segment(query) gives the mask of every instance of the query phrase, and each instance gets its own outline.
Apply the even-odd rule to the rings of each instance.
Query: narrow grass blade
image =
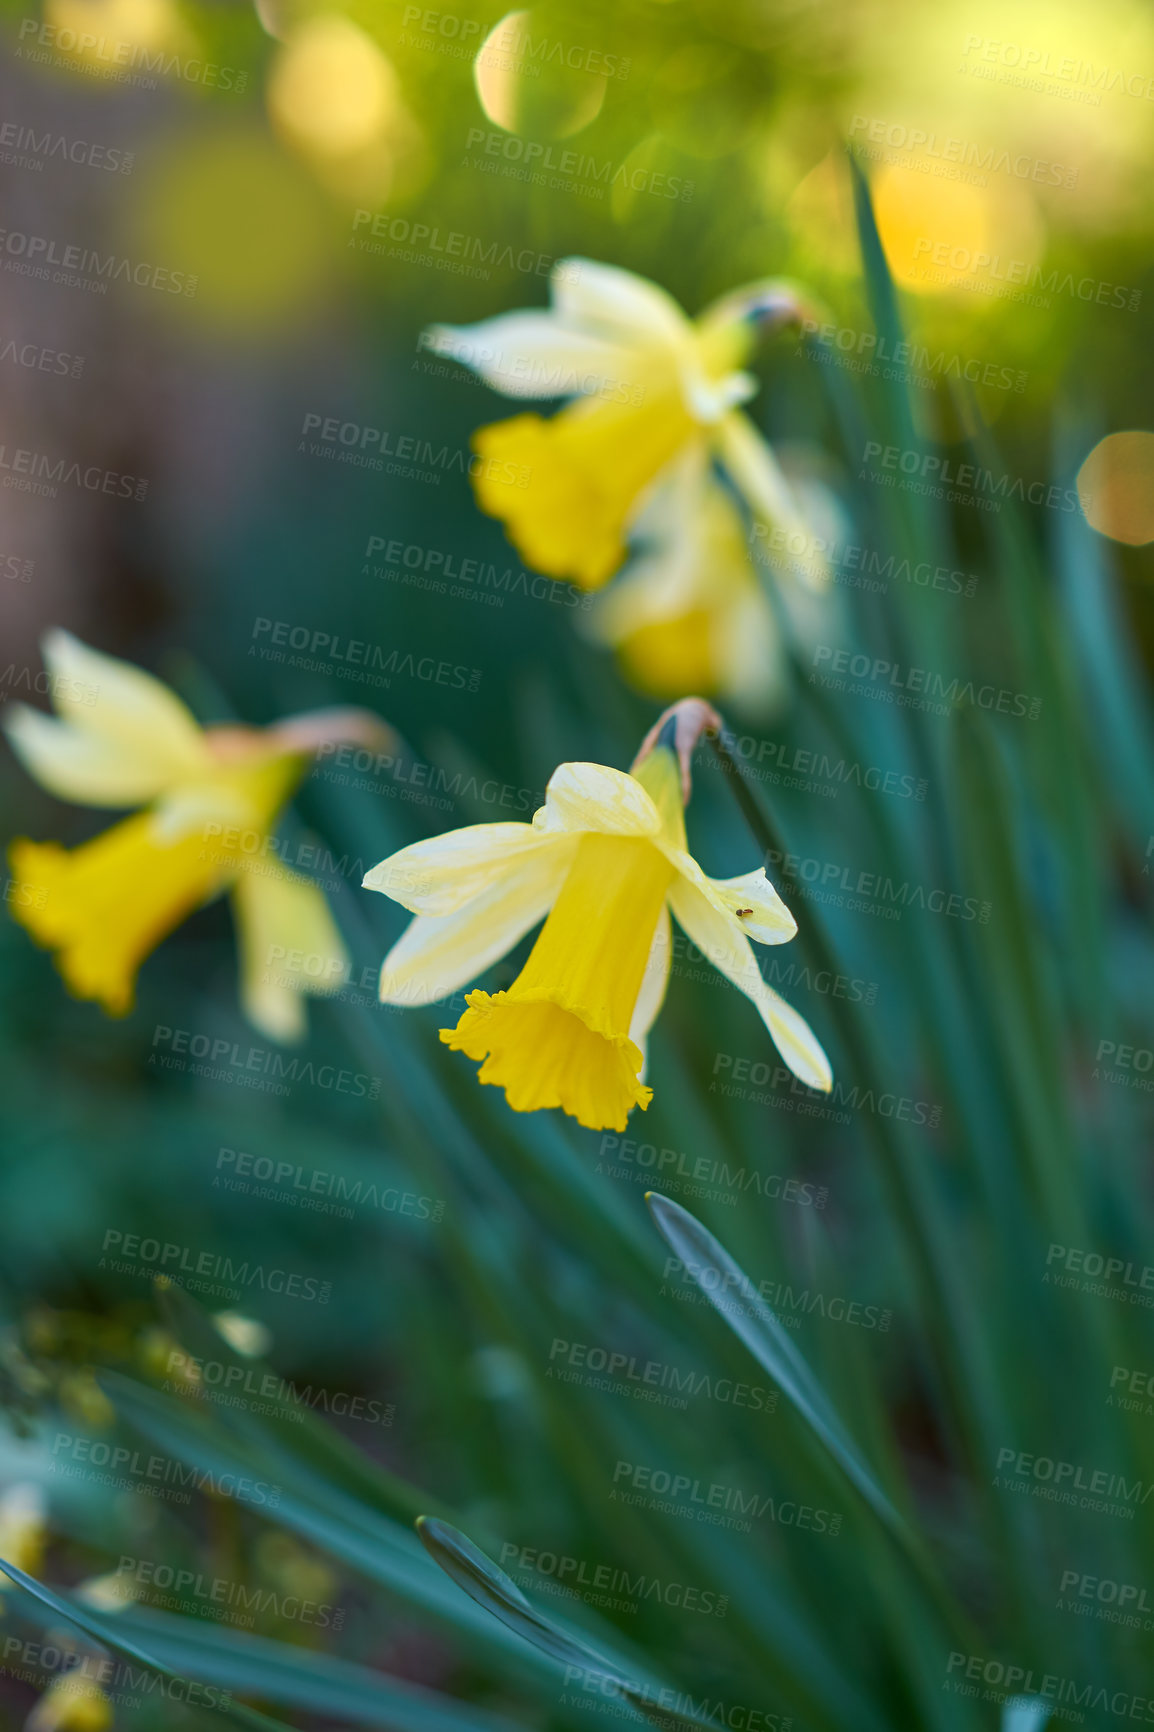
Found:
[[[0,1569],[21,1589],[27,1598],[50,1610],[55,1618],[63,1620],[81,1631],[92,1640],[140,1664],[159,1677],[186,1684],[203,1680],[191,1680],[162,1663],[133,1642],[107,1627],[103,1621],[81,1610],[9,1562],[0,1558]],[[200,1706],[234,1724],[256,1729],[261,1732],[291,1732],[284,1724],[237,1703],[207,1701]]]
[[[416,1528],[431,1557],[468,1596],[509,1629],[565,1667],[567,1680],[578,1673],[586,1685],[593,1678],[604,1692],[627,1701],[642,1716],[666,1727],[671,1723],[704,1728],[710,1723],[664,1704],[667,1697],[679,1694],[645,1679],[629,1676],[625,1668],[537,1612],[512,1580],[462,1533],[436,1517],[421,1517]]]

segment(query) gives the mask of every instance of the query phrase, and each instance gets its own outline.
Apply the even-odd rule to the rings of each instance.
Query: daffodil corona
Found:
[[[500,1087],[518,1112],[559,1107],[589,1128],[622,1130],[633,1106],[647,1107],[653,1093],[642,1078],[647,1037],[664,998],[671,960],[670,911],[695,945],[756,1005],[784,1059],[799,1078],[822,1091],[832,1086],[827,1058],[807,1025],[764,981],[749,940],[775,945],[793,938],[797,925],[761,869],[727,881],[708,879],[687,850],[683,811],[687,787],[673,715],[630,773],[591,763],[564,763],[554,773],[531,824],[499,823],[465,828],[407,847],[372,869],[364,880],[417,915],[384,961],[379,994],[385,1003],[435,1002],[474,979],[545,919],[525,966],[508,991],[468,993],[464,1015],[440,1039],[480,1063],[480,1081]]]
[[[95,651],[61,630],[45,638],[44,656],[58,713],[55,718],[21,704],[10,705],[4,722],[9,741],[26,768],[46,789],[61,798],[93,806],[146,808],[74,850],[19,838],[11,844],[9,908],[36,940],[54,951],[61,973],[75,997],[98,1000],[111,1016],[131,1010],[138,966],[163,938],[196,908],[230,891],[242,950],[242,1000],[251,1022],[274,1039],[297,1039],[305,1029],[301,994],[334,991],[345,975],[346,951],[320,888],[279,861],[271,828],[319,745],[334,738],[380,742],[384,728],[364,712],[337,711],[293,718],[271,728],[201,727],[174,693],[143,670]]]

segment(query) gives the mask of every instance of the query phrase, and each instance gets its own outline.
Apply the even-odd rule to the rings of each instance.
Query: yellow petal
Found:
[[[519,868],[529,856],[556,845],[556,841],[530,824],[510,822],[468,826],[407,846],[372,868],[364,877],[363,887],[383,893],[412,912],[434,917],[454,913],[510,871]]]
[[[154,768],[158,786],[203,769],[208,758],[204,735],[191,713],[168,687],[138,667],[90,648],[64,630],[49,631],[43,642],[44,659],[50,673],[54,703],[59,714],[75,726],[99,736],[117,751],[147,758]]]
[[[663,904],[654,934],[630,1028],[630,1037],[643,1053],[643,1060],[647,1054],[648,1035],[663,1005],[671,969],[672,953],[672,933],[668,907]],[[643,1061],[641,1079],[645,1078],[645,1065]]]
[[[112,741],[101,733],[53,717],[17,702],[6,707],[3,726],[12,749],[29,774],[55,797],[85,805],[125,808],[152,800],[167,784],[167,768],[162,768],[144,741],[134,746]]]
[[[38,942],[56,952],[56,962],[71,992],[79,998],[98,1000],[111,1015],[124,1015],[132,1008],[136,972],[144,958],[188,914],[219,891],[226,874],[195,835],[166,846],[159,838],[152,816],[141,813],[71,852],[55,844],[16,839],[8,850],[13,883],[9,904],[14,916]]]
[[[623,1129],[632,1105],[646,1106],[652,1094],[639,1080],[642,1052],[630,1035],[673,868],[650,842],[638,837],[589,833],[582,837],[569,873],[522,972],[510,991],[492,995],[474,991],[455,1030],[442,1030],[441,1040],[482,1063],[480,1081],[504,1088],[509,1105],[521,1112],[557,1106],[591,1129]]]
[[[591,334],[547,311],[507,313],[466,327],[434,326],[428,333],[431,351],[469,366],[494,389],[510,397],[541,398],[595,394],[606,381],[633,384],[636,371],[631,348],[617,340]]]
[[[802,1017],[765,983],[752,949],[735,916],[722,910],[684,875],[675,877],[669,896],[671,911],[690,939],[717,968],[756,1005],[778,1049],[790,1069],[809,1086],[827,1092],[832,1086],[832,1074],[826,1054]]]
[[[558,837],[550,847],[522,855],[468,903],[446,915],[417,915],[385,958],[380,981],[381,1002],[406,1005],[435,1003],[475,979],[516,945],[546,915],[556,899],[576,851],[576,839]]]
[[[511,540],[528,563],[544,573],[592,589],[600,587],[623,563],[629,526],[646,489],[692,434],[695,425],[673,379],[662,389],[650,388],[640,405],[579,401],[548,420],[531,413],[479,429],[472,440],[479,459],[473,483],[480,508],[503,522]]]
[[[650,795],[635,777],[610,767],[584,762],[568,762],[557,767],[547,784],[545,805],[534,814],[533,828],[539,833],[594,831],[625,836],[656,836],[661,830],[661,817]]]
[[[647,1108],[653,1092],[638,1079],[644,1055],[628,1036],[610,1040],[594,1032],[581,1019],[547,998],[515,999],[505,992],[492,995],[476,990],[468,995],[468,1008],[454,1030],[442,1030],[442,1039],[455,1050],[480,1063],[479,1081],[504,1088],[507,1103],[519,1113],[559,1107],[588,1129],[624,1131],[632,1107]]]
[[[679,874],[702,895],[722,918],[736,920],[741,934],[762,944],[774,945],[790,941],[797,933],[796,921],[761,868],[728,880],[717,880],[706,877],[693,857],[684,852],[675,853],[667,848],[666,852]]]
[[[242,999],[248,1020],[272,1039],[288,1043],[302,1038],[306,1028],[302,994],[327,994],[338,990],[348,978],[348,953],[322,891],[317,885],[268,858],[246,864],[233,884],[233,906],[240,946]]]
[[[755,516],[770,525],[807,538],[809,531],[803,508],[769,445],[746,415],[735,409],[723,416],[718,427],[719,456]]]
[[[551,296],[556,313],[569,322],[613,335],[619,340],[644,345],[659,342],[676,346],[692,337],[693,326],[674,298],[657,284],[623,268],[580,257],[573,257],[557,262],[551,280]]]
[[[640,689],[663,700],[692,691],[721,694],[748,709],[764,709],[781,683],[780,635],[748,549],[745,524],[733,498],[712,471],[705,445],[696,441],[668,469],[652,491],[634,529],[645,550],[597,603],[587,625],[594,636],[616,648],[625,676]]]

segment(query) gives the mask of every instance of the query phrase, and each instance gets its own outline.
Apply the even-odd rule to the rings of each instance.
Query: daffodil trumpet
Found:
[[[278,859],[273,826],[316,752],[340,740],[380,749],[392,736],[378,719],[365,711],[340,709],[284,719],[273,727],[201,727],[175,693],[141,669],[93,650],[63,630],[49,632],[42,648],[57,713],[54,717],[17,702],[7,707],[3,728],[16,755],[39,784],[59,798],[95,807],[142,808],[76,849],[18,838],[10,846],[10,910],[36,941],[52,950],[69,991],[119,1017],[132,1009],[137,971],[147,955],[195,909],[228,892],[241,944],[241,1000],[252,1024],[272,1038],[288,1042],[305,1033],[303,994],[333,992],[345,977],[347,952],[320,888]]]
[[[745,368],[764,333],[814,313],[803,291],[788,281],[767,280],[730,292],[692,320],[663,288],[628,271],[578,257],[558,262],[552,274],[550,309],[513,311],[468,327],[436,326],[427,335],[432,348],[473,368],[491,387],[512,397],[569,400],[551,419],[530,411],[481,428],[474,434],[476,495],[482,510],[501,520],[520,555],[542,572],[592,590],[601,587],[623,564],[636,523],[651,491],[685,452],[696,450],[721,468],[756,520],[804,534],[805,512],[770,447],[741,408],[757,391],[757,381]]]
[[[704,729],[721,727],[715,711],[703,699],[688,699],[667,710],[628,773],[593,763],[564,763],[554,771],[533,822],[469,826],[404,848],[372,869],[363,880],[416,915],[383,962],[380,999],[389,1004],[435,1003],[475,979],[544,921],[520,975],[505,992],[471,991],[456,1027],[441,1030],[441,1041],[480,1064],[479,1081],[502,1088],[510,1106],[521,1113],[558,1107],[588,1128],[623,1130],[633,1107],[647,1108],[653,1093],[643,1079],[648,1035],[664,1000],[672,953],[670,914],[716,968],[753,1001],[786,1063],[803,1082],[825,1091],[833,1084],[827,1058],[806,1022],[765,983],[750,942],[779,945],[796,935],[796,923],[761,868],[724,881],[708,878],[688,852],[684,818],[691,752]]]

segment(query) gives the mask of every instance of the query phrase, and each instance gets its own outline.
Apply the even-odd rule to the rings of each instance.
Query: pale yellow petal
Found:
[[[609,381],[632,383],[637,370],[630,348],[620,342],[585,331],[547,311],[506,313],[470,326],[433,326],[428,333],[430,350],[468,366],[496,390],[507,396],[538,399],[594,393]]]
[[[507,873],[520,867],[528,855],[558,846],[561,839],[544,834],[529,823],[505,822],[468,826],[409,845],[373,867],[363,878],[364,887],[385,894],[414,913],[435,916],[451,915]]]
[[[574,852],[572,845],[527,852],[513,868],[505,871],[468,903],[445,916],[418,914],[387,955],[381,972],[380,997],[384,1003],[415,1005],[436,1003],[477,977],[509,951],[548,914],[564,882]]]
[[[787,942],[796,936],[797,922],[761,868],[727,880],[716,880],[705,876],[691,856],[684,854],[675,863],[683,876],[708,899],[719,914],[737,919],[741,930],[746,937],[766,945],[774,945]]]
[[[119,749],[147,759],[155,768],[158,785],[201,771],[210,760],[203,732],[188,709],[166,685],[136,666],[92,649],[64,630],[52,630],[43,641],[44,660],[51,676],[52,694],[57,712],[76,726],[92,732]]]
[[[93,806],[123,808],[142,804],[154,798],[165,785],[165,777],[146,748],[121,745],[96,732],[53,717],[17,702],[8,706],[2,723],[11,747],[28,773],[51,793],[60,799]]]
[[[630,1038],[642,1050],[643,1058],[640,1079],[645,1081],[648,1035],[663,1005],[671,969],[672,955],[672,933],[668,906],[663,906],[658,920],[629,1031]]]
[[[661,830],[661,819],[654,801],[637,780],[623,771],[593,763],[571,762],[560,765],[554,772],[546,788],[546,804],[534,814],[533,827],[539,832],[583,833],[593,831],[609,834],[655,837]]]
[[[302,1039],[307,1024],[301,995],[335,993],[348,978],[348,953],[324,894],[316,884],[267,857],[249,862],[238,874],[231,891],[239,944],[242,1000],[247,1017],[263,1034],[282,1043]]]
[[[824,1051],[803,1018],[765,983],[751,947],[735,916],[723,911],[685,876],[677,876],[670,891],[670,903],[673,914],[690,939],[721,972],[756,1005],[783,1059],[792,1071],[809,1086],[827,1093],[832,1086],[832,1071]]]
[[[736,408],[723,415],[716,432],[720,458],[754,515],[770,526],[803,536],[807,533],[807,525],[802,506],[769,445],[746,415]]]
[[[567,322],[614,335],[618,339],[648,346],[659,341],[674,344],[688,341],[692,334],[691,322],[673,297],[660,286],[625,269],[580,257],[571,257],[558,262],[551,279],[551,294],[554,308]]]

